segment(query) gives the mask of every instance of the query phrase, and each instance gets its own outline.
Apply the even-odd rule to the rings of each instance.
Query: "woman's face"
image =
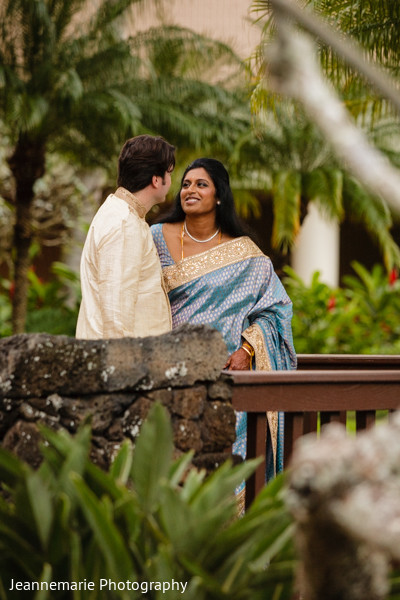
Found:
[[[187,172],[182,183],[180,194],[182,208],[185,214],[205,214],[213,212],[215,213],[217,200],[215,186],[211,178],[204,168],[194,168]]]

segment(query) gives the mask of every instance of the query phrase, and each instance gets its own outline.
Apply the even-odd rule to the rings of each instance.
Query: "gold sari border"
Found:
[[[246,489],[244,488],[236,495],[237,509],[237,516],[240,517],[244,516],[245,512],[245,497]]]
[[[261,256],[265,256],[255,243],[248,236],[242,236],[223,243],[209,250],[203,252],[183,259],[177,263],[164,268],[163,273],[164,281],[168,292],[197,278],[205,275],[213,271],[246,259]]]
[[[242,333],[242,337],[252,346],[255,352],[255,366],[257,371],[261,370],[268,371],[272,370],[271,364],[265,343],[264,337],[260,328],[257,324],[253,324]],[[278,412],[274,411],[267,411],[267,418],[271,440],[272,449],[273,453],[274,475],[276,475],[277,440],[278,436]]]
[[[271,371],[272,369],[263,334],[259,326],[255,323],[250,326],[242,333],[242,337],[253,347],[255,354],[255,366],[257,371],[263,370],[264,371]]]

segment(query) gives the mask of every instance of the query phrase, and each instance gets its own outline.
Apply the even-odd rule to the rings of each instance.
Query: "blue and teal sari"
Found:
[[[241,347],[243,337],[255,350],[255,370],[287,370],[296,368],[296,355],[293,345],[291,325],[292,313],[292,303],[274,270],[271,261],[249,237],[243,236],[221,244],[197,255],[185,258],[176,263],[172,259],[162,232],[162,224],[155,224],[151,229],[160,260],[171,306],[173,329],[184,323],[208,324],[220,331],[226,344],[229,355]],[[267,471],[267,478],[283,469],[283,413],[267,413],[272,450]],[[233,453],[246,457],[246,413],[237,413],[236,440],[233,446]]]

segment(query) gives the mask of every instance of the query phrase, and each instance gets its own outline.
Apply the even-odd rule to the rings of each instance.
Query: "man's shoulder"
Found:
[[[92,233],[97,244],[101,244],[110,239],[120,236],[123,231],[130,230],[130,236],[140,236],[143,228],[141,220],[135,213],[131,211],[128,205],[122,200],[113,194],[110,194],[102,204],[94,217],[91,225]]]
[[[114,193],[110,193],[105,200],[102,205],[102,207],[116,209],[114,208],[118,207],[122,210],[126,208],[127,209],[129,208],[126,202],[120,198]]]
[[[129,205],[116,195],[112,193],[107,196],[107,197],[98,210],[95,217],[102,220],[107,219],[110,224],[117,223],[130,217],[134,220],[139,219],[139,218],[135,212],[130,210]]]

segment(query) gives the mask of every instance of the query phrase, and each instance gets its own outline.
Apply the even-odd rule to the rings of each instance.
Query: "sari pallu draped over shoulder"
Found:
[[[162,231],[162,223],[151,227],[163,270],[164,281],[170,300],[173,324],[173,328],[185,323],[209,324],[221,332],[230,355],[240,347],[244,337],[255,350],[254,368],[258,370],[287,370],[296,368],[296,356],[293,345],[291,325],[292,313],[292,303],[274,270],[270,260],[249,237],[243,236],[221,244],[209,250],[174,263],[167,246]],[[268,473],[269,477],[283,468],[283,415],[279,419],[277,413],[267,413],[272,445],[272,453]],[[246,447],[246,413],[237,413],[237,438],[232,451],[245,459]]]

